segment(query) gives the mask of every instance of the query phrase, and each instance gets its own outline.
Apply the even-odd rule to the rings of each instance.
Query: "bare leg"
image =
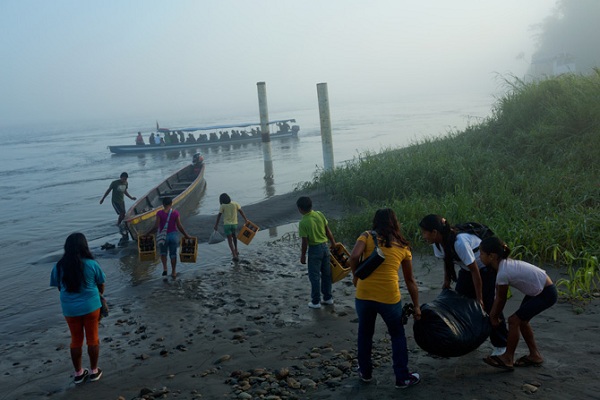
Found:
[[[172,274],[171,273],[172,278],[176,278],[176,267],[177,259],[178,258],[175,257],[171,258],[171,262]],[[166,267],[165,268],[166,270]]]
[[[234,244],[234,236],[232,235],[227,235],[228,244],[231,251],[232,255],[234,258],[237,257],[236,250]]]
[[[165,255],[161,255],[161,260],[163,267],[163,271],[165,274],[166,276],[167,268],[167,256]]]
[[[99,353],[99,345],[88,345],[88,349],[87,347],[89,357],[90,359],[90,366],[92,370],[93,370],[97,369],[98,365]]]
[[[236,235],[232,235],[233,246],[235,251],[235,257],[239,256],[239,252],[237,246],[237,239]]]
[[[76,348],[71,348],[70,350],[71,360],[76,372],[80,371],[82,368],[82,349],[83,348],[80,347]]]
[[[121,226],[120,225],[123,220],[125,216],[125,214],[123,213],[121,214],[119,214],[118,223],[117,221],[117,226]]]
[[[522,321],[514,314],[508,318],[508,328],[507,345],[506,352],[502,355],[498,356],[506,365],[511,366],[514,364],[514,355],[519,341],[520,335],[520,328]]]
[[[534,362],[543,362],[543,359],[537,347],[534,336],[533,331],[529,322],[530,321],[521,321],[520,327],[521,329],[521,334],[523,338],[529,349],[528,359]]]

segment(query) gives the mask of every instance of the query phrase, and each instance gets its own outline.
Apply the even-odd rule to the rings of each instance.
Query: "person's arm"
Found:
[[[241,208],[238,210],[240,214],[244,219],[246,223],[248,220],[242,209]]]
[[[332,248],[335,247],[336,244],[335,239],[328,225],[325,225],[326,234],[330,242]]]
[[[176,221],[177,228],[178,228],[180,232],[184,235],[186,239],[189,239],[190,237],[185,230],[182,224],[181,224],[179,215],[178,214]]]
[[[500,324],[499,316],[502,312],[506,303],[508,295],[508,291],[509,285],[496,285],[496,293],[494,301],[492,308],[490,312],[490,320],[491,324],[495,327]]]
[[[482,281],[480,273],[478,266],[476,262],[473,262],[467,266],[471,272],[471,274],[475,291],[476,297],[479,302],[483,307],[482,285]]]
[[[110,193],[112,189],[112,184],[106,191],[102,198],[101,197],[100,204],[102,204],[104,200],[108,195]]]
[[[354,274],[359,265],[359,261],[365,249],[366,245],[364,241],[357,240],[353,248],[348,261],[348,265],[350,266],[353,276],[353,282],[354,286],[356,286],[358,279]]]
[[[413,304],[414,315],[414,319],[419,320],[421,317],[421,313],[418,292],[418,286],[416,281],[414,277],[412,265],[412,260],[404,259],[401,264],[402,268],[402,271],[405,283]]]
[[[102,284],[98,284],[97,286],[100,294],[102,296],[104,292],[105,288],[105,286],[103,282]]]
[[[306,254],[308,247],[308,238],[306,237],[302,237],[301,252],[301,256],[300,260],[301,264],[306,264]]]
[[[136,200],[136,197],[133,197],[128,193],[127,188],[124,192],[125,195],[132,200]]]
[[[216,231],[218,230],[218,226],[222,213],[219,213],[216,220],[214,227],[215,232]]]

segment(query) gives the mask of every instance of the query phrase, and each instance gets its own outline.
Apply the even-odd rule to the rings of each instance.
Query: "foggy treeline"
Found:
[[[528,74],[533,76],[546,75],[554,75],[565,72],[570,72],[587,74],[595,67],[600,66],[600,48],[599,44],[600,34],[600,0],[560,0],[554,13],[534,28],[538,30],[536,51],[532,57],[532,61]]]

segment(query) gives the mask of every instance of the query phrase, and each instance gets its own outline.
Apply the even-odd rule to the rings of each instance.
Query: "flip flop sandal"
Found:
[[[514,371],[514,367],[512,366],[507,365],[497,356],[490,356],[488,357],[483,359],[484,362],[489,365],[496,368],[502,369],[506,371]]]
[[[534,361],[528,358],[528,356],[521,356],[514,364],[515,367],[540,367],[543,363],[543,361],[540,362]]]

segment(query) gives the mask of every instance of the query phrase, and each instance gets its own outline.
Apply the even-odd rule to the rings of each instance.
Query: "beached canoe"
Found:
[[[141,145],[126,145],[108,146],[109,150],[115,154],[135,154],[148,152],[167,151],[209,147],[237,144],[260,143],[262,138],[258,128],[253,126],[261,124],[255,123],[248,123],[244,124],[238,124],[220,125],[175,129],[170,129],[157,127],[157,134],[168,135],[177,134],[178,139],[178,143],[147,144]],[[289,126],[288,122],[295,122],[294,119],[273,121],[269,122],[270,125],[275,124],[279,127],[279,131],[269,134],[270,140],[274,140],[297,137],[300,129],[298,125]],[[196,139],[192,132],[213,131],[209,134],[200,133]],[[239,129],[252,127],[250,133]],[[224,131],[222,130],[232,128],[239,128],[236,130],[232,129],[230,134],[229,130]],[[186,139],[184,133],[189,134]],[[217,136],[217,131],[221,136]],[[180,140],[183,137],[185,141]]]
[[[200,158],[199,162],[187,165],[174,173],[137,200],[129,209],[125,216],[124,222],[133,239],[137,240],[138,234],[143,235],[155,224],[157,211],[163,209],[162,200],[165,196],[173,198],[173,208],[177,209],[183,217],[192,212],[205,188],[206,184],[204,177],[205,165]]]

